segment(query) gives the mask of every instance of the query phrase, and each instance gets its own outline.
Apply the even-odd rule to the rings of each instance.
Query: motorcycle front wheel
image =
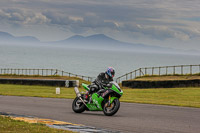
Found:
[[[120,108],[120,104],[119,99],[115,99],[110,106],[108,106],[108,102],[104,105],[103,110],[104,114],[107,116],[111,116],[115,114],[119,109]]]
[[[81,113],[85,111],[86,109],[86,107],[82,101],[77,97],[76,97],[73,102],[72,104],[72,108],[75,113]]]

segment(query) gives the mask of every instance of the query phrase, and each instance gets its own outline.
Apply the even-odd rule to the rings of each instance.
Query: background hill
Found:
[[[122,42],[109,37],[103,34],[96,34],[94,35],[88,36],[86,37],[78,35],[73,36],[61,41],[51,42],[51,43],[59,45],[63,45],[75,48],[79,48],[94,49],[112,50],[118,50],[135,51],[152,52],[167,53],[178,52],[178,50],[170,48],[160,47],[156,46],[152,46],[141,44],[132,43]]]
[[[36,37],[28,36],[23,36],[17,37],[10,34],[6,32],[1,32],[0,30],[0,43],[9,44],[13,43],[11,44],[16,44],[27,43],[25,44],[30,43],[40,43],[40,42]]]
[[[142,52],[159,53],[169,53],[188,54],[199,54],[200,52],[196,50],[188,50],[186,51],[163,47],[146,45],[144,44],[132,43],[122,42],[114,39],[103,34],[97,34],[85,37],[80,35],[75,35],[63,40],[50,42],[42,42],[35,37],[31,36],[18,36],[20,37],[14,36],[6,32],[1,32],[0,30],[0,44],[30,44],[37,45],[37,44],[41,45],[41,44],[58,46],[62,46],[70,48],[89,49],[108,50],[130,51]]]

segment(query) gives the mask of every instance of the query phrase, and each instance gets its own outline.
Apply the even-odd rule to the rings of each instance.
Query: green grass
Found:
[[[122,88],[124,92],[124,94],[120,100],[120,101],[124,102],[145,103],[153,104],[172,105],[179,106],[196,107],[200,108],[200,87],[196,88],[195,87],[191,87],[189,88],[169,88],[149,89],[136,89]],[[61,88],[61,94],[56,96],[55,92],[55,88],[57,87],[41,86],[36,86],[20,85],[0,84],[0,95],[8,95],[23,96],[42,97],[61,98],[65,98],[72,99],[76,96],[73,88]],[[80,89],[81,91],[84,89]]]
[[[52,128],[50,128],[42,124],[31,124],[26,122],[15,120],[10,119],[12,118],[4,117],[0,116],[0,132],[3,133],[73,133],[73,132],[65,130],[56,129]]]
[[[190,87],[192,88],[168,88],[150,89],[124,89],[124,94],[122,98],[121,97],[121,101],[128,102],[140,103],[157,104],[166,105],[181,106],[192,107],[196,107],[200,108],[200,88]]]
[[[59,98],[71,98],[71,99],[75,97],[76,96],[73,88],[61,88],[61,94],[59,95],[57,95],[55,89],[57,87],[45,86],[38,86],[32,85],[34,86],[26,85],[18,85],[4,84],[0,84],[0,95],[4,95],[17,96],[25,96],[38,97],[42,97]]]

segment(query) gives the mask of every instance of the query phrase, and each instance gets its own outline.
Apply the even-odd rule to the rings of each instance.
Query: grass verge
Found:
[[[197,87],[191,87],[189,88],[169,88],[149,89],[138,89],[122,88],[124,92],[123,96],[119,100],[123,102],[144,103],[153,104],[170,105],[179,106],[196,107],[200,108],[200,87],[196,88]],[[18,85],[4,84],[0,84],[0,95],[4,95],[23,96],[39,97],[60,98],[65,98],[72,99],[76,96],[73,88],[61,88],[61,94],[56,96],[55,91],[55,87],[45,86],[38,86]],[[79,91],[83,91],[82,87]]]
[[[189,87],[187,88],[169,88],[143,89],[122,89],[124,90],[124,94],[122,98],[121,97],[121,101],[127,102],[142,103],[154,104],[167,105],[179,106],[192,107],[196,107],[200,108],[200,88],[194,87]]]
[[[0,132],[17,133],[72,133],[74,132],[65,130],[50,128],[42,124],[32,124],[25,122],[16,120],[12,120],[12,119],[8,117],[4,117],[0,116]]]
[[[42,97],[59,98],[67,98],[71,99],[75,97],[76,96],[73,88],[61,88],[61,94],[57,95],[55,89],[57,87],[45,86],[41,86],[31,85],[33,86],[27,85],[20,85],[4,84],[0,84],[0,95],[18,96],[23,96],[38,97]]]

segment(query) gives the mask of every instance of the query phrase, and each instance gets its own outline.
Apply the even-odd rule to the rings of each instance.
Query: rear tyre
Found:
[[[73,102],[72,104],[72,108],[75,113],[81,113],[85,111],[86,109],[86,107],[82,101],[77,97],[76,97]]]
[[[114,100],[109,108],[107,105],[108,101],[105,105],[104,104],[103,111],[106,116],[111,116],[115,114],[119,109],[120,108],[120,104],[119,99],[114,99]]]

